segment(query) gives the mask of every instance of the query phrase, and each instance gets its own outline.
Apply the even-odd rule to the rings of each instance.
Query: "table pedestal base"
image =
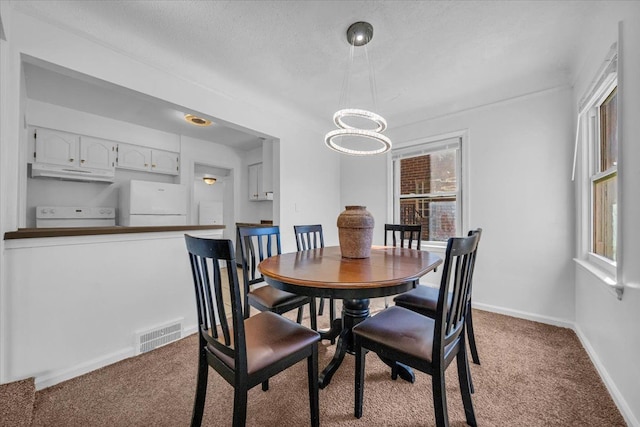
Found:
[[[330,340],[338,338],[336,347],[336,351],[333,358],[326,368],[319,375],[319,386],[322,390],[329,384],[333,375],[341,364],[346,353],[355,354],[354,342],[352,331],[353,327],[361,322],[370,316],[369,299],[343,299],[342,319],[334,319],[329,330],[325,332],[321,332],[321,338]],[[380,357],[383,362],[392,368],[392,378],[396,379],[398,375],[403,379],[412,383],[415,381],[415,377],[411,369],[405,365]]]

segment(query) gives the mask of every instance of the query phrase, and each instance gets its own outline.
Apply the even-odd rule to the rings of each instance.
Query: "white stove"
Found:
[[[46,206],[38,206],[36,209],[36,228],[55,228],[78,227],[88,227],[115,226],[115,208],[109,207],[68,207]]]

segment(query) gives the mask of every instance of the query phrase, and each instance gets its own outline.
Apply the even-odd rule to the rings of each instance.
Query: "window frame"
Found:
[[[618,91],[618,102],[623,93],[618,72],[618,58],[617,43],[614,42],[591,84],[585,91],[578,104],[578,110],[574,159],[574,179],[576,179],[576,237],[576,264],[595,277],[614,295],[621,300],[624,290],[622,279],[622,264],[624,255],[622,251],[622,225],[619,219],[623,199],[620,178],[623,173],[620,163],[621,156],[622,136],[620,131],[621,121],[621,109],[619,103],[617,109],[618,150],[616,174],[617,186],[617,229],[615,233],[616,255],[616,262],[592,252],[594,196],[592,183],[608,173],[596,173],[599,169],[599,154],[596,150],[595,142],[600,143],[599,128],[592,125],[593,114],[612,92],[615,87]],[[601,121],[598,115],[596,122]]]
[[[599,108],[618,86],[617,74],[614,73],[604,80],[596,90],[588,104],[588,108],[585,112],[586,118],[586,150],[588,154],[588,164],[586,173],[588,197],[586,204],[583,208],[587,210],[588,217],[586,246],[586,258],[588,262],[607,273],[615,281],[617,274],[617,262],[594,252],[594,213],[595,183],[605,178],[615,175],[619,182],[617,165],[609,168],[604,171],[600,171],[601,153],[600,154],[601,133]],[[616,255],[620,249],[616,238]]]
[[[388,200],[390,200],[387,217],[392,218],[391,222],[400,223],[400,173],[399,162],[401,158],[415,157],[443,150],[457,145],[456,165],[458,189],[455,193],[456,197],[456,235],[461,236],[468,227],[468,197],[468,140],[468,130],[463,130],[454,132],[427,137],[395,144],[388,159]],[[424,249],[445,249],[447,241],[429,241],[421,240],[420,247]]]

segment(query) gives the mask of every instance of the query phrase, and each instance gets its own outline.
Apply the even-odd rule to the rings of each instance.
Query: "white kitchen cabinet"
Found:
[[[179,175],[179,153],[161,150],[152,149],[151,154],[151,172],[170,174],[175,175]]]
[[[248,169],[249,191],[249,200],[260,200],[260,196],[262,192],[262,163],[255,164],[249,165]]]
[[[254,201],[273,200],[273,191],[267,191],[264,187],[263,167],[263,163],[257,163],[255,164],[249,165],[248,170],[249,192],[249,200]]]
[[[34,161],[42,163],[62,165],[72,165],[78,161],[78,155],[80,136],[46,129],[34,129],[35,143]]]
[[[80,138],[80,167],[105,170],[115,170],[116,143],[112,141],[92,137],[82,136]]]
[[[119,168],[160,173],[175,175],[179,175],[179,153],[163,150],[154,149],[130,144],[120,143],[118,146],[118,156],[117,167]]]
[[[114,170],[115,164],[115,143],[107,140],[46,129],[34,129],[35,141],[34,162],[56,165],[69,166],[91,169],[110,170]]]
[[[118,143],[118,148],[117,167],[119,168],[144,171],[149,171],[151,167],[151,148],[122,143]]]

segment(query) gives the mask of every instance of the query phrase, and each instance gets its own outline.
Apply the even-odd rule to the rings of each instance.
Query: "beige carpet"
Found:
[[[0,385],[0,427],[27,427],[31,425],[35,398],[35,387],[33,378],[27,379],[6,384]]]
[[[474,310],[476,333],[482,366],[471,366],[476,392],[472,397],[479,426],[625,426],[624,421],[573,331],[482,311]],[[138,357],[129,359],[46,389],[36,393],[33,426],[189,426],[195,387],[197,340],[194,335]],[[372,354],[367,355],[364,411],[363,419],[353,418],[354,358],[348,354],[329,386],[320,392],[321,424],[327,426],[434,426],[430,376],[417,372],[415,384],[391,380],[389,369]],[[258,386],[250,391],[247,426],[304,426],[309,424],[306,366],[304,361],[271,379],[269,392],[264,393]],[[230,426],[233,400],[232,388],[211,369],[203,426]],[[446,375],[449,416],[452,426],[466,426],[458,385],[455,362],[449,368]],[[327,365],[336,348],[323,341],[320,348],[320,369]]]

